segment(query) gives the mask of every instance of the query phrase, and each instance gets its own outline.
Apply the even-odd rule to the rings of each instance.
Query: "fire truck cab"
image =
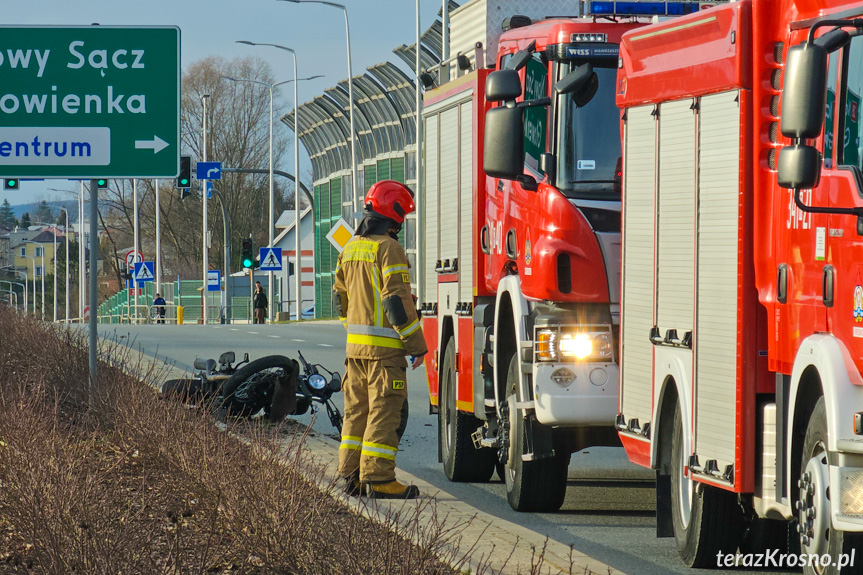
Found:
[[[681,557],[689,566],[717,566],[722,553],[787,551],[785,567],[803,567],[805,573],[862,573],[863,561],[849,565],[851,554],[863,544],[863,244],[863,160],[858,113],[863,86],[863,5],[826,0],[741,0],[626,34],[622,41],[617,100],[623,114],[623,278],[619,434],[631,460],[657,471],[657,534],[675,537]]]
[[[505,484],[509,503],[516,510],[550,511],[558,509],[564,500],[570,454],[590,445],[620,445],[613,426],[617,411],[620,229],[620,116],[614,102],[619,44],[622,33],[643,26],[631,14],[615,22],[610,11],[596,16],[545,19],[559,9],[560,2],[504,3],[519,11],[477,45],[476,62],[482,62],[482,48],[488,48],[489,60],[472,71],[455,72],[423,98],[423,198],[421,221],[425,260],[421,303],[424,331],[433,359],[428,368],[431,408],[439,413],[439,455],[448,479],[456,481],[488,481],[496,467]],[[489,5],[475,0],[452,13],[452,39],[463,37],[462,28],[483,20],[471,12]],[[499,14],[486,17],[486,32],[501,25]]]

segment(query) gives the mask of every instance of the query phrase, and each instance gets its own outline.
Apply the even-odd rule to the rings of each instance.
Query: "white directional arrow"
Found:
[[[158,137],[159,136],[154,135],[153,140],[135,140],[135,149],[153,149],[154,154],[159,152],[163,149],[169,145],[167,142]]]

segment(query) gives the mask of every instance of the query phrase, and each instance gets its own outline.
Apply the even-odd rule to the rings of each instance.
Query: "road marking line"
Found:
[[[292,341],[297,342],[304,342],[307,340],[301,339],[299,339],[293,338]]]
[[[275,335],[270,335],[267,337],[274,338],[281,338],[281,336]]]
[[[333,345],[321,343],[320,342],[319,346],[326,347],[334,347]]]
[[[246,333],[251,334],[257,334],[260,332],[249,331]]]

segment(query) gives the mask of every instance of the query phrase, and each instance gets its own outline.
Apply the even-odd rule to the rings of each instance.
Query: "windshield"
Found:
[[[621,153],[619,111],[615,103],[616,69],[594,63],[594,71],[597,75],[598,85],[595,95],[583,106],[578,106],[576,97],[572,94],[558,96],[558,149],[557,186],[568,197],[598,199],[619,199],[619,190],[615,189],[614,179]],[[582,62],[560,66],[558,78],[565,76],[569,71]]]

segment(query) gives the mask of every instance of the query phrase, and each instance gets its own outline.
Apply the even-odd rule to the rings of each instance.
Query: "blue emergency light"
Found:
[[[703,3],[697,2],[627,1],[605,0],[591,0],[590,5],[591,14],[595,16],[679,16],[700,11]]]

